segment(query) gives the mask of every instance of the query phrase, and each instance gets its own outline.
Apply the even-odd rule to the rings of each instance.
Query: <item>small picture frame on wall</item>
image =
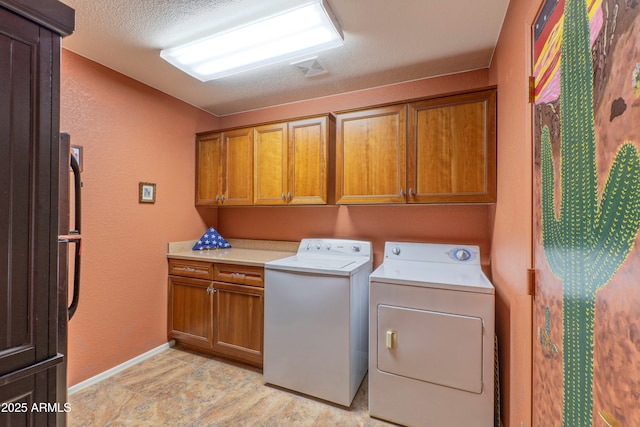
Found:
[[[140,182],[139,185],[139,203],[155,203],[156,197],[156,183]]]

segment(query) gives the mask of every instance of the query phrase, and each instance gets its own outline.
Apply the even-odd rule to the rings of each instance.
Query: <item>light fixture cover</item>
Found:
[[[162,50],[160,56],[171,64],[201,81],[208,81],[279,62],[293,59],[343,45],[343,34],[334,15],[324,0],[312,0],[304,3],[297,7],[275,14],[263,19],[176,47]]]

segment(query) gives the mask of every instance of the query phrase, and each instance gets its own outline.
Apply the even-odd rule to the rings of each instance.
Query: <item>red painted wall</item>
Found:
[[[61,130],[71,134],[71,144],[83,146],[83,244],[80,304],[69,326],[68,372],[70,385],[83,381],[166,342],[167,278],[166,242],[195,239],[205,230],[205,224],[215,223],[217,211],[211,210],[200,216],[194,207],[194,133],[217,126],[218,118],[68,51],[63,50],[61,76]],[[138,185],[140,181],[157,183],[156,204],[138,204]]]

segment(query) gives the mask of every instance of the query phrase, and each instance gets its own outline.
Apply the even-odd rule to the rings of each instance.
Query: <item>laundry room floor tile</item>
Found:
[[[73,394],[68,398],[72,408],[68,415],[68,427],[121,426],[157,426],[164,425],[193,427],[214,426],[315,427],[342,426],[384,427],[395,425],[368,417],[367,377],[363,382],[350,408],[346,408],[276,387],[265,384],[260,369],[197,353],[177,346],[166,350],[101,382]]]

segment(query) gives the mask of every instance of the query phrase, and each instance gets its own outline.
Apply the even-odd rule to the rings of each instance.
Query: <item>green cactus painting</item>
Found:
[[[541,134],[542,235],[544,252],[552,272],[562,281],[563,291],[563,425],[572,427],[593,425],[593,372],[595,304],[597,292],[605,287],[627,257],[632,248],[640,223],[640,160],[637,149],[631,142],[622,143],[612,164],[600,196],[598,186],[593,105],[592,66],[589,38],[589,22],[585,0],[566,0],[561,59],[560,104],[560,159],[553,158],[549,128],[545,127]],[[559,211],[556,212],[554,161],[560,161]]]

